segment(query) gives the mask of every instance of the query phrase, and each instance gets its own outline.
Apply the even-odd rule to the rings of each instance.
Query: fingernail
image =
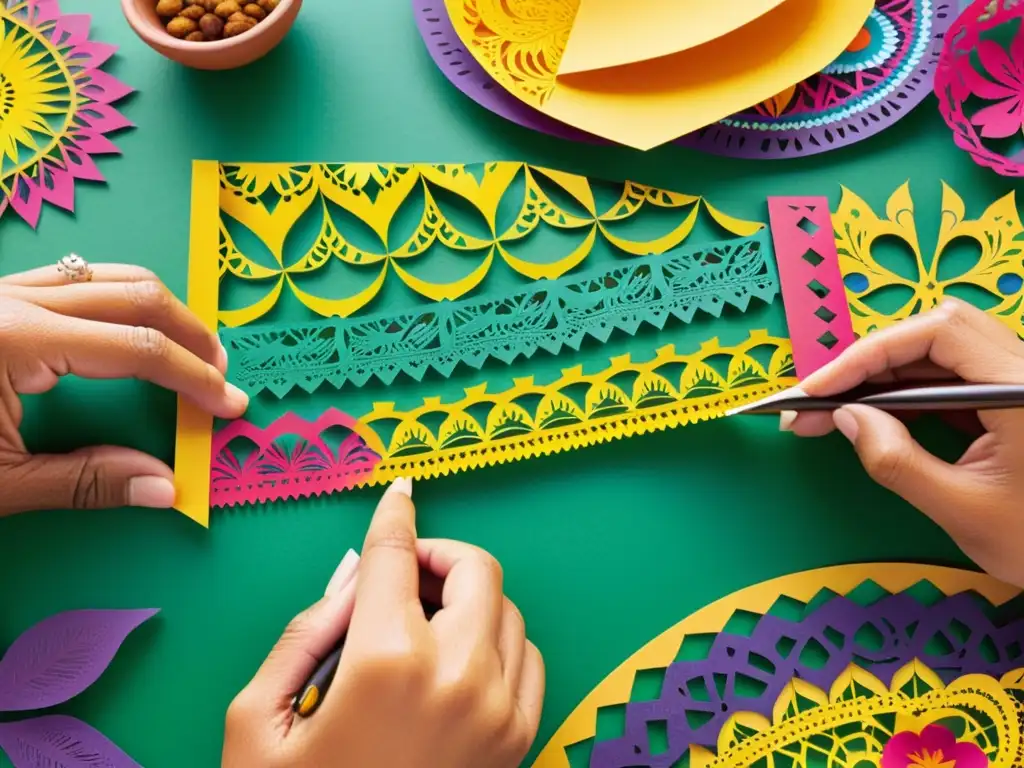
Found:
[[[331,578],[325,591],[325,595],[329,596],[342,590],[351,582],[355,575],[357,570],[360,558],[358,554],[353,549],[349,549],[343,557]]]
[[[780,412],[779,425],[779,430],[782,432],[788,432],[792,431],[792,427],[798,415],[797,411],[785,410]]]
[[[225,383],[225,391],[232,409],[236,410],[240,413],[244,413],[248,406],[249,402],[249,397],[245,392],[236,386],[230,383]]]
[[[162,509],[172,507],[175,500],[175,489],[172,481],[160,476],[142,476],[129,479],[128,486],[128,504],[131,506]]]
[[[844,408],[834,412],[833,417],[833,421],[836,427],[851,443],[855,443],[859,432],[859,425],[854,415]]]
[[[219,349],[217,365],[218,369],[222,372],[226,372],[228,365],[228,354],[226,348],[221,341]]]
[[[402,477],[394,480],[385,492],[385,494],[396,493],[404,495],[410,498],[412,497],[412,480],[408,478]]]

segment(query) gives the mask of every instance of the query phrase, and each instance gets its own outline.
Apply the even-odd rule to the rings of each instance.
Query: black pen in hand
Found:
[[[294,698],[292,704],[293,711],[300,717],[309,717],[318,709],[332,682],[338,667],[344,643],[344,637],[331,653],[321,661],[298,694]]]

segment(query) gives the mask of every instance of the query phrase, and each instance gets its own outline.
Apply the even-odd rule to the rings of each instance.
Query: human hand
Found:
[[[175,495],[172,470],[160,460],[126,447],[92,446],[61,455],[29,454],[20,431],[24,408],[19,396],[52,390],[61,376],[72,374],[91,379],[140,378],[179,392],[216,416],[235,419],[247,409],[248,396],[224,380],[227,358],[219,340],[150,271],[129,265],[94,264],[90,282],[71,282],[53,266],[0,278],[0,489],[0,516],[36,509],[117,507],[127,505],[163,508],[172,506]]]
[[[326,596],[292,622],[251,683],[238,695],[227,712],[223,768],[282,768],[293,766],[335,768],[517,768],[537,735],[546,678],[540,652],[526,638],[523,617],[503,593],[501,568],[492,556],[475,546],[454,541],[417,539],[410,481],[398,480],[385,492],[368,530],[357,572],[337,573]],[[291,699],[347,629],[347,634],[337,673],[318,710],[308,719],[292,715]],[[428,619],[422,604],[441,607]]]
[[[852,443],[867,472],[875,481],[904,498],[944,528],[971,559],[997,578],[1024,588],[1024,514],[1019,506],[1024,495],[1024,410],[999,410],[965,414],[978,437],[957,462],[952,465],[932,455],[913,439],[905,425],[892,415],[867,406],[851,405],[830,413],[783,414],[780,426],[802,436],[820,436],[837,427]],[[949,299],[938,308],[872,334],[854,344],[836,360],[807,378],[799,388],[811,396],[827,396],[843,392],[866,381],[890,382],[952,379],[985,384],[1024,384],[1024,345],[1008,327],[969,304]]]

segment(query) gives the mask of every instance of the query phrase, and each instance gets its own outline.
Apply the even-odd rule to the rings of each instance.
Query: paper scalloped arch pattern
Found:
[[[1024,4],[1016,0],[978,0],[967,8],[951,27],[942,53],[934,85],[942,116],[952,132],[956,145],[970,154],[975,162],[1005,176],[1024,177],[1024,160],[1020,152],[1010,156],[991,143],[1021,135],[1024,124],[1020,101],[1024,98],[1024,26],[1019,25],[1024,16]],[[1000,40],[998,30],[1011,27],[1015,22],[1018,26],[1008,47]],[[983,101],[981,108],[967,103]]]
[[[1024,617],[1006,612],[1018,591],[979,573],[919,565],[874,564],[845,566],[795,574],[751,587],[706,607],[645,645],[594,689],[560,727],[534,763],[534,768],[673,766],[681,764],[743,768],[761,764],[797,768],[852,768],[900,765],[896,751],[925,737],[940,740],[949,753],[956,741],[972,745],[959,751],[981,751],[989,765],[1018,768],[1024,755]],[[598,736],[598,719],[613,723]],[[950,729],[950,734],[936,734],[935,727]]]
[[[895,191],[887,202],[884,216],[877,215],[868,204],[845,186],[839,204],[832,216],[840,265],[844,277],[855,334],[861,336],[938,305],[944,297],[963,289],[983,292],[989,299],[988,311],[1020,335],[1024,333],[1024,271],[1022,264],[1024,232],[1013,191],[993,203],[976,219],[967,218],[963,200],[950,186],[943,184],[941,221],[935,253],[927,263],[923,256],[914,217],[914,204],[908,182]],[[904,244],[912,254],[914,278],[909,278],[881,264],[872,253],[873,246],[882,238],[894,238]],[[969,267],[942,270],[943,261],[957,238],[977,243],[980,256]],[[893,286],[900,286],[905,293],[898,307],[888,309],[876,303],[883,289],[891,292]]]
[[[286,288],[316,315],[348,317],[367,305],[379,292],[390,271],[414,292],[432,301],[456,300],[478,286],[498,259],[530,280],[557,279],[586,260],[599,237],[623,254],[635,256],[664,253],[684,243],[703,211],[730,234],[749,237],[764,225],[728,217],[698,197],[626,182],[617,201],[599,212],[593,191],[586,177],[514,162],[494,162],[474,165],[322,164],[305,165],[253,164],[220,167],[221,211],[232,221],[248,229],[265,247],[273,264],[261,263],[240,250],[222,218],[219,234],[220,280],[238,279],[266,287],[261,298],[241,308],[219,310],[219,321],[230,327],[250,324],[269,312]],[[336,299],[317,296],[300,288],[296,280],[336,261],[369,276],[358,290]],[[575,235],[571,250],[554,261],[540,263],[515,255],[516,246],[543,226]],[[464,254],[472,266],[457,279],[446,283],[416,276],[409,263],[426,259],[436,245]],[[637,240],[616,234],[618,224],[634,217],[647,206],[679,211],[672,230],[649,240]],[[313,206],[320,206],[320,233],[312,247],[289,264],[285,262],[285,242],[296,223]],[[445,214],[437,199],[440,190],[456,196],[480,217],[487,235],[468,233]],[[381,242],[377,250],[357,247],[345,234],[339,220],[342,214],[358,218]],[[418,223],[395,244],[392,225],[401,208],[412,203],[420,206]],[[513,221],[499,230],[499,209],[510,206],[517,212]],[[522,198],[511,199],[513,183],[522,176]],[[551,184],[566,200],[558,203],[543,188]]]
[[[605,342],[615,330],[633,334],[645,323],[660,329],[672,317],[689,323],[699,310],[718,318],[727,303],[744,312],[753,297],[771,303],[780,287],[764,230],[753,237],[678,249],[661,256],[641,257],[613,269],[577,273],[512,293],[432,304],[418,311],[300,325],[245,326],[220,333],[232,363],[229,378],[253,396],[267,388],[281,398],[296,386],[310,393],[326,382],[338,388],[348,382],[360,387],[374,377],[388,385],[402,373],[418,381],[431,369],[448,378],[460,363],[479,369],[490,358],[510,364],[519,357],[530,357],[540,348],[554,355],[566,347],[577,350],[586,336]]]
[[[8,207],[33,227],[37,226],[44,202],[73,212],[76,180],[105,181],[91,155],[113,154],[119,151],[106,134],[132,125],[111,105],[133,91],[100,68],[117,50],[115,46],[89,40],[90,16],[62,14],[58,0],[0,0],[0,216]]]
[[[634,364],[628,356],[612,359],[607,370],[587,376],[580,367],[565,370],[559,379],[545,386],[526,376],[505,392],[488,394],[486,384],[467,389],[461,402],[442,403],[440,398],[426,398],[422,406],[405,412],[382,402],[360,418],[338,413],[312,426],[289,413],[264,431],[243,421],[234,421],[214,436],[213,504],[229,504],[310,496],[360,485],[387,483],[398,477],[420,479],[572,449],[719,417],[727,410],[749,400],[763,397],[795,383],[789,340],[772,338],[761,330],[739,346],[723,348],[715,340],[705,343],[697,354],[679,355],[672,346],[663,347],[651,361]],[[323,429],[340,425],[349,431],[335,450],[321,438]],[[247,438],[254,447],[243,460],[233,454],[237,438]],[[713,363],[725,356],[729,363],[722,368]]]

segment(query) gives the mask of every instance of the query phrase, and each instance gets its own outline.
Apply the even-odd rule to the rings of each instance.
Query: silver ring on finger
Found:
[[[73,253],[71,253],[61,258],[57,263],[57,271],[64,276],[69,283],[90,282],[93,278],[93,271],[87,260]]]

